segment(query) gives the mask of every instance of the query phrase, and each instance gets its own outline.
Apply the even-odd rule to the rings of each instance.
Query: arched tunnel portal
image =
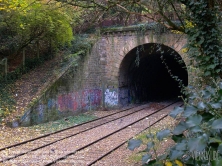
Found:
[[[156,101],[172,99],[177,98],[181,95],[181,87],[179,86],[179,82],[175,80],[172,76],[176,76],[181,81],[184,86],[187,86],[188,82],[188,75],[185,63],[184,62],[181,57],[176,51],[169,47],[161,44],[150,43],[142,45],[136,47],[126,54],[124,58],[121,63],[119,71],[119,101],[122,106],[128,103],[134,103],[152,101]]]

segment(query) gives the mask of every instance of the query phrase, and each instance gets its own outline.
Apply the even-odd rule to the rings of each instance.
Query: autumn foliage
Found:
[[[73,19],[67,12],[64,12],[64,10],[59,3],[53,3],[47,4],[41,1],[17,0],[0,0],[0,59],[11,56],[14,57],[19,55],[24,48],[28,48],[32,45],[45,45],[47,49],[52,48],[56,48],[67,43],[70,43],[73,37],[72,28],[71,24]]]

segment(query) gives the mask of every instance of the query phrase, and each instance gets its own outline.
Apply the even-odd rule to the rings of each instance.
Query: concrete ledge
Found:
[[[105,34],[109,33],[118,32],[136,31],[143,30],[145,29],[145,31],[150,30],[157,30],[157,26],[161,28],[161,29],[166,27],[164,27],[164,26],[156,22],[154,22],[150,23],[140,24],[128,26],[122,27],[111,27],[103,28],[101,29],[101,33]],[[179,24],[179,22],[177,21],[173,22],[176,24]]]

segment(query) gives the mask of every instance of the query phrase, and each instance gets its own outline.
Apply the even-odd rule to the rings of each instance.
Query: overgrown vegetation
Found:
[[[159,131],[167,128],[169,129],[173,129],[175,125],[176,121],[175,119],[175,121],[170,117],[168,117],[157,123],[153,126],[135,137],[136,140],[137,138],[139,145],[141,142],[141,147],[129,157],[129,160],[133,162],[141,163],[143,155],[144,155],[147,153],[145,149],[150,149],[151,154],[155,154],[155,153],[159,155],[164,154],[165,149],[169,148],[174,144],[170,137],[170,136],[164,139],[164,141],[159,141],[156,135]],[[129,149],[134,150],[134,140],[131,140],[129,143]],[[150,136],[152,135],[153,137]],[[130,146],[133,145],[132,147]]]
[[[7,0],[0,2],[0,69],[0,118],[4,117],[10,114],[14,110],[16,105],[13,94],[13,83],[23,75],[48,60],[52,58],[59,52],[64,55],[61,62],[61,66],[63,66],[72,58],[71,55],[77,56],[86,54],[86,53],[91,46],[89,47],[91,40],[85,41],[86,37],[77,37],[77,41],[73,32],[78,22],[82,22],[80,17],[83,10],[79,8],[76,8],[70,5],[65,5],[59,2],[53,1],[45,2],[47,1],[25,0],[15,0],[11,1]],[[6,58],[7,63],[4,62]]]
[[[198,68],[202,71],[204,75],[203,77],[210,77],[217,78],[221,72],[222,61],[221,36],[220,20],[221,14],[218,7],[213,2],[205,0],[198,2],[188,2],[182,0],[182,4],[186,5],[187,19],[191,22],[193,26],[186,28],[185,32],[188,36],[188,42],[187,46],[188,50],[188,54],[190,58],[195,63],[191,64]]]
[[[58,49],[65,45],[70,45],[73,38],[72,28],[74,25],[80,14],[77,9],[75,13],[71,13],[70,6],[66,6],[66,9],[62,8],[61,3],[52,2],[48,3],[43,1],[27,0],[15,0],[11,1],[8,0],[0,2],[0,73],[0,88],[1,92],[0,97],[0,117],[8,115],[14,108],[15,101],[13,99],[14,97],[11,92],[12,90],[12,83],[17,79],[21,77],[21,75],[29,71],[35,67],[41,64],[46,60],[52,57],[54,50]],[[20,65],[13,66],[14,61]],[[7,59],[8,64],[3,62]],[[8,72],[9,69],[13,71]]]
[[[10,85],[1,83],[0,86],[1,93],[0,94],[0,122],[1,122],[3,117],[10,114],[12,110],[16,109],[15,108],[14,106],[15,102],[13,98],[14,96],[12,95],[10,87],[11,89],[12,87]]]
[[[198,90],[193,87],[189,87],[188,92],[189,92],[187,102],[185,100],[185,107],[178,107],[173,110],[169,115],[176,119],[185,119],[180,121],[173,130],[167,129],[160,131],[156,134],[157,139],[161,141],[165,138],[171,136],[172,138],[177,144],[169,149],[164,155],[160,156],[152,156],[149,154],[143,155],[143,161],[144,165],[151,165],[153,164],[162,165],[167,162],[173,162],[177,159],[184,164],[189,165],[221,165],[222,163],[221,157],[222,151],[221,127],[222,121],[221,115],[222,99],[222,82],[214,82],[214,85],[210,86],[207,86],[200,91],[198,88]],[[148,152],[155,147],[155,141],[151,140],[147,145],[148,148],[145,150]],[[134,148],[139,146],[138,140],[131,140],[129,145]],[[154,137],[153,133],[146,136],[150,139]],[[211,156],[217,152],[217,157]],[[156,160],[152,160],[153,157]]]
[[[152,156],[149,153],[143,156],[144,165],[170,165],[174,164],[181,165],[182,163],[188,165],[222,165],[222,140],[221,136],[222,122],[222,83],[221,78],[222,73],[221,24],[221,19],[222,3],[218,0],[201,0],[197,1],[191,0],[148,0],[150,1],[141,0],[137,1],[133,0],[109,0],[105,1],[97,0],[73,0],[71,1],[61,1],[62,3],[66,2],[73,6],[72,10],[77,10],[82,7],[88,9],[83,13],[85,20],[79,21],[82,23],[87,22],[87,15],[94,22],[98,21],[103,17],[107,18],[106,13],[110,16],[117,16],[121,17],[123,12],[127,19],[129,15],[136,15],[148,21],[154,21],[161,24],[170,30],[187,35],[188,42],[186,47],[187,55],[191,61],[188,68],[192,69],[190,75],[195,78],[194,82],[190,82],[190,86],[185,89],[184,93],[187,97],[184,101],[184,108],[178,107],[170,113],[171,116],[180,120],[178,124],[173,130],[165,129],[157,133],[157,137],[159,141],[170,135],[176,144],[162,156]],[[64,44],[67,38],[70,43],[71,31],[67,31],[68,38],[63,36],[64,29],[68,26],[67,22],[57,10],[49,10],[52,8],[47,8],[38,1],[34,3],[35,10],[31,10],[32,3],[25,2],[19,5],[17,1],[15,0],[4,4],[1,8],[1,17],[6,18],[0,23],[1,33],[1,42],[7,44],[0,48],[1,57],[3,55],[18,54],[24,47],[33,42],[37,44],[40,39],[49,45],[55,47],[59,45],[57,41],[61,40]],[[205,152],[210,152],[206,154],[218,153],[218,158],[212,160],[212,156],[208,155],[206,160],[201,160],[200,157],[189,155],[192,154],[206,155]],[[132,140],[130,145],[135,147],[139,146],[140,141],[136,140]],[[155,143],[151,141],[147,145],[149,150],[154,147]],[[196,75],[192,71],[198,71],[198,75]],[[154,137],[151,133],[148,138]],[[174,20],[180,21],[178,25]],[[82,44],[84,51],[86,47]],[[28,9],[34,12],[27,12]],[[58,33],[57,28],[61,30]],[[181,161],[176,163],[175,161]]]
[[[188,39],[186,48],[190,63],[188,67],[190,71],[198,71],[198,76],[191,72],[191,77],[195,77],[194,82],[191,82],[189,87],[184,92],[187,98],[184,101],[184,108],[179,107],[174,110],[170,115],[175,118],[179,118],[180,120],[179,124],[172,130],[166,129],[157,133],[157,137],[161,141],[165,137],[171,135],[177,145],[173,147],[162,156],[153,156],[149,154],[143,156],[144,165],[182,165],[181,161],[186,165],[221,165],[222,160],[221,158],[222,154],[221,149],[222,144],[221,139],[222,120],[221,117],[222,100],[221,95],[222,88],[221,83],[221,73],[222,63],[221,58],[222,54],[221,43],[221,30],[220,26],[222,5],[220,1],[206,0],[195,1],[191,0],[181,0],[177,1],[173,0],[152,0],[148,1],[110,0],[103,2],[98,0],[86,1],[73,0],[71,4],[78,6],[78,5],[87,8],[93,8],[98,11],[104,11],[112,9],[116,9],[116,13],[120,12],[142,16],[144,19],[151,20],[158,22],[174,32],[186,34]],[[192,154],[206,155],[205,151],[210,153],[207,154],[212,154],[214,152],[218,152],[217,158],[213,158],[208,155],[206,160],[202,160],[200,156],[188,156]],[[148,143],[148,149],[153,147],[154,143]],[[138,140],[134,140],[134,145],[139,146]],[[172,21],[175,19],[179,21],[179,25]],[[179,162],[175,163],[176,158]],[[184,134],[188,132],[188,136]]]
[[[186,165],[222,165],[222,149],[221,151],[222,143],[221,135],[222,123],[222,84],[220,76],[221,70],[221,58],[222,54],[221,45],[221,32],[219,26],[221,16],[219,11],[219,7],[212,1],[203,0],[198,2],[192,1],[186,1],[182,0],[181,3],[185,6],[184,10],[185,12],[183,16],[185,18],[190,22],[192,26],[184,26],[184,33],[186,33],[188,38],[187,47],[187,53],[189,57],[191,67],[198,71],[198,75],[191,75],[196,78],[194,82],[190,82],[190,86],[186,88],[185,93],[187,97],[184,101],[184,107],[177,107],[169,114],[174,118],[179,118],[179,123],[173,130],[167,129],[161,131],[157,133],[158,140],[161,141],[166,137],[171,136],[174,141],[175,141],[176,145],[170,148],[165,154],[160,156],[154,155],[153,156],[148,152],[155,146],[155,142],[152,141],[147,144],[147,154],[143,156],[143,164],[146,165],[181,165],[182,163]],[[137,140],[131,140],[129,145],[136,147],[141,143]],[[152,134],[147,136],[149,139],[155,136]]]
[[[1,45],[0,50],[0,57],[3,58],[8,57],[8,58],[17,56],[21,53],[24,48],[30,48],[31,45],[42,49],[45,48],[46,50],[50,49],[54,49],[59,47],[67,43],[70,43],[73,37],[72,28],[71,24],[75,23],[75,18],[78,17],[78,12],[72,14],[69,12],[70,8],[66,6],[66,9],[62,8],[60,3],[45,3],[42,1],[22,0],[22,1],[15,0],[11,1],[6,0],[6,1],[1,2],[0,15],[1,19],[0,24],[0,35],[1,33],[0,41]]]
[[[40,65],[48,59],[51,58],[51,54],[50,56],[44,55],[46,56],[43,56],[32,58],[27,59],[26,62],[25,66],[22,65],[18,67],[15,71],[8,74],[6,80],[3,76],[0,80],[0,89],[2,93],[0,95],[0,121],[1,123],[1,119],[7,116],[12,113],[15,109],[15,105],[16,105],[13,94],[13,83],[23,75],[36,67]],[[61,48],[61,50],[63,55],[59,55],[62,57],[59,64],[58,63],[58,68],[63,68],[67,66],[71,62],[76,63],[73,65],[78,65],[79,59],[83,58],[89,51],[91,48],[94,41],[94,40],[87,35],[76,35],[75,39],[72,40],[70,46],[65,46]],[[31,106],[39,100],[35,98],[30,104],[29,106]],[[60,71],[59,69],[58,72]]]

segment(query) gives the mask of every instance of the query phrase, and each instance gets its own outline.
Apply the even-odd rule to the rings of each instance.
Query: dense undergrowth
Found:
[[[65,46],[60,48],[59,55],[53,54],[55,55],[43,55],[38,58],[34,58],[26,59],[26,62],[24,67],[22,64],[13,71],[7,74],[7,76],[3,75],[0,75],[0,92],[1,90],[0,97],[0,121],[2,120],[1,119],[7,116],[11,113],[17,108],[15,108],[16,102],[15,97],[13,94],[14,88],[13,84],[14,84],[16,80],[20,79],[24,74],[28,73],[32,70],[46,62],[48,60],[50,60],[59,56],[61,60],[59,62],[58,68],[62,68],[68,64],[74,58],[84,56],[88,53],[92,46],[93,42],[93,40],[86,35],[80,35],[75,37],[75,39],[71,42],[71,46]]]
[[[154,134],[148,134],[147,138],[151,139],[145,150],[147,153],[143,155],[142,160],[144,165],[185,165],[196,166],[200,165],[205,166],[211,165],[214,166],[218,166],[222,165],[222,140],[221,136],[222,126],[222,93],[221,66],[222,64],[221,59],[222,55],[221,42],[221,31],[219,23],[220,23],[221,13],[216,5],[215,6],[207,0],[195,1],[187,1],[181,0],[180,2],[186,6],[185,11],[186,11],[185,16],[192,26],[185,26],[185,33],[188,39],[186,47],[190,62],[188,69],[190,75],[189,86],[185,88],[183,92],[186,97],[184,100],[184,107],[176,107],[169,115],[178,120],[178,124],[172,129],[168,128],[160,131],[155,134],[159,142],[163,141],[170,136],[175,143],[175,145],[171,147],[162,155],[151,154],[150,151],[152,148],[155,152],[155,147]],[[141,140],[134,139],[129,142],[129,146],[132,150],[141,145]],[[174,75],[173,78],[177,78]]]

